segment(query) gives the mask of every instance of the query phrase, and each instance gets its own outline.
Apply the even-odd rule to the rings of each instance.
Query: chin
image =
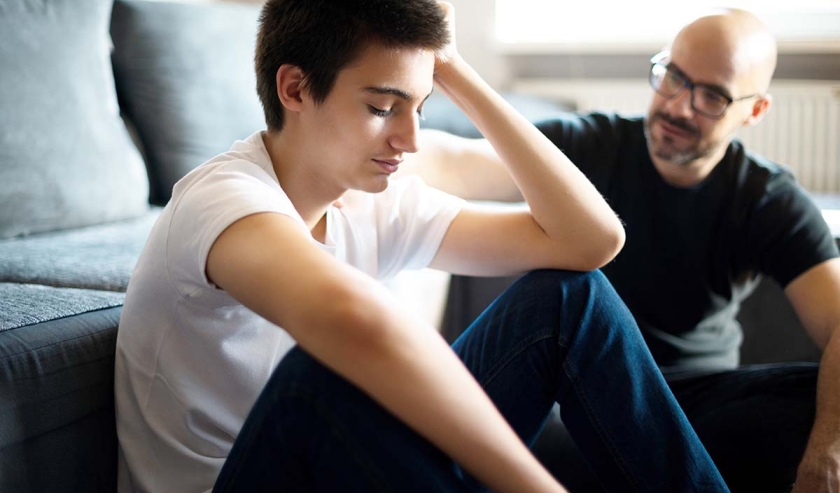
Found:
[[[368,193],[380,193],[386,190],[388,186],[390,181],[388,176],[384,175],[382,176],[378,176],[373,179],[360,184],[358,187],[353,187],[356,189]]]
[[[678,166],[686,166],[692,163],[699,157],[696,149],[692,148],[686,149],[682,149],[678,148],[668,141],[670,139],[663,139],[664,141],[658,142],[654,140],[648,144],[651,154],[662,160]]]
[[[692,147],[685,149],[678,148],[673,140],[667,136],[657,135],[655,131],[650,131],[646,128],[645,134],[650,155],[659,159],[678,166],[687,166],[700,157],[696,149]]]

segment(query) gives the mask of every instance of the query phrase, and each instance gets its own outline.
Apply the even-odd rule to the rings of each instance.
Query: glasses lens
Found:
[[[700,86],[695,86],[693,97],[693,103],[697,111],[708,116],[717,117],[723,115],[729,104],[729,100],[724,96],[718,92],[706,87]]]
[[[656,63],[651,66],[650,81],[652,86],[657,92],[666,97],[674,97],[686,87],[685,80],[675,72],[670,70],[666,66]]]
[[[732,99],[721,93],[713,87],[692,83],[678,71],[669,69],[667,53],[663,52],[653,57],[649,79],[650,84],[657,93],[669,99],[678,96],[686,87],[691,89],[691,106],[696,112],[711,118],[718,118],[722,116],[732,101]]]

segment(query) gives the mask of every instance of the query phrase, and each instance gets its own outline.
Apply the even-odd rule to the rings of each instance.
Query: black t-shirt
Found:
[[[783,287],[814,265],[838,255],[837,247],[820,211],[787,170],[747,151],[737,140],[731,143],[722,161],[702,183],[689,188],[672,187],[660,177],[649,156],[641,118],[630,119],[610,114],[571,115],[538,123],[538,127],[588,176],[626,225],[626,244],[615,260],[602,269],[634,315],[659,366],[710,367],[733,367],[738,365],[738,351],[743,335],[736,318],[742,300],[754,289],[761,273],[772,277]]]

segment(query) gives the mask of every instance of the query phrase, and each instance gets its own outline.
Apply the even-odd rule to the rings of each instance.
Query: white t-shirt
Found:
[[[173,196],[153,228],[130,281],[118,331],[115,379],[116,419],[120,446],[119,492],[188,493],[210,491],[246,417],[273,370],[295,342],[288,333],[249,310],[205,278],[205,264],[209,250],[220,233],[238,219],[259,212],[274,212],[287,215],[307,228],[277,180],[260,131],[191,172],[174,186]],[[330,208],[327,214],[327,232],[325,244],[313,240],[313,247],[319,247],[375,278],[385,280],[403,269],[426,267],[434,257],[449,226],[464,204],[461,200],[425,186],[421,180],[409,177],[392,181],[386,191],[376,194],[348,191],[343,208]]]

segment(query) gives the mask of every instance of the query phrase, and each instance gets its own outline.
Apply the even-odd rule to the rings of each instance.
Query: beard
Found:
[[[650,155],[680,166],[687,166],[696,161],[712,154],[717,147],[714,142],[703,142],[701,129],[694,123],[684,118],[675,118],[660,111],[653,111],[644,120],[644,131]],[[668,135],[662,136],[655,136],[651,131],[651,127],[658,119],[689,134],[692,138],[690,143],[680,145],[675,139]]]

